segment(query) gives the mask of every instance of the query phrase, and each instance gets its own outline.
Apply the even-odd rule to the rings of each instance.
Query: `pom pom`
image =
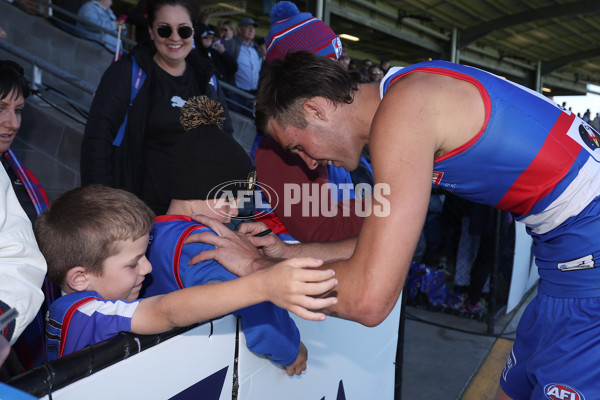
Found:
[[[289,1],[280,1],[273,6],[270,15],[270,23],[273,24],[284,19],[288,18],[300,13],[300,12],[296,5]]]
[[[217,102],[208,98],[207,96],[197,96],[188,100],[181,110],[180,122],[186,132],[188,131],[202,125],[216,125],[221,126],[224,121],[224,111],[221,105]]]

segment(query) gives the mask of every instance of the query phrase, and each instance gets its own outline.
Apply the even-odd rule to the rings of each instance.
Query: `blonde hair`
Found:
[[[129,192],[100,185],[90,185],[68,191],[55,200],[47,210],[37,218],[34,229],[38,244],[48,264],[48,276],[51,281],[59,285],[63,285],[67,272],[74,267],[83,266],[92,273],[102,276],[104,260],[118,252],[116,242],[131,239],[136,240],[149,233],[152,228],[154,215],[151,209],[137,197]]]

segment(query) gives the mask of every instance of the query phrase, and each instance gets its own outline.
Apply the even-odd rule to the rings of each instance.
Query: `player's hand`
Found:
[[[276,259],[287,258],[286,253],[287,244],[282,241],[277,235],[273,233],[260,237],[254,236],[261,233],[268,229],[266,225],[261,222],[253,222],[251,223],[242,223],[238,228],[238,232],[246,235],[250,241],[259,251],[264,256],[269,258]]]
[[[202,252],[195,256],[190,260],[190,264],[196,264],[210,259],[214,259],[235,275],[244,276],[257,270],[272,266],[274,262],[264,259],[254,245],[245,234],[236,232],[231,230],[218,220],[199,214],[191,215],[192,219],[208,227],[214,231],[216,235],[209,232],[203,232],[189,235],[184,242],[184,244],[199,242],[215,245],[215,249]]]

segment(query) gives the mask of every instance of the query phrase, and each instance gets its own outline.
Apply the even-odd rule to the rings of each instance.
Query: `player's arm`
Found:
[[[376,114],[371,128],[370,147],[376,184],[389,184],[390,194],[386,197],[389,202],[389,216],[379,217],[373,214],[367,218],[360,233],[354,254],[350,260],[327,265],[335,270],[339,283],[336,289],[338,304],[326,311],[370,326],[378,324],[385,319],[394,306],[405,281],[413,254],[426,216],[431,188],[434,157],[438,154],[446,154],[471,140],[483,127],[485,120],[485,110],[480,91],[473,83],[441,75],[416,72],[402,79],[389,88]],[[374,206],[377,207],[377,186],[374,190]]]
[[[335,270],[339,283],[335,290],[338,297],[338,303],[324,312],[371,326],[377,325],[385,319],[394,306],[403,287],[411,260],[425,219],[430,194],[434,155],[438,147],[436,129],[431,106],[420,88],[405,84],[402,89],[391,87],[380,106],[371,127],[370,148],[375,180],[373,196],[373,212],[364,221],[354,253],[350,259],[326,265]]]
[[[287,260],[270,268],[245,277],[225,282],[186,288],[163,295],[142,299],[132,317],[131,328],[133,333],[144,334],[151,334],[163,332],[178,326],[186,326],[222,316],[239,309],[266,301],[271,301],[281,307],[289,310],[306,319],[321,320],[325,317],[322,313],[316,313],[308,310],[324,308],[336,302],[335,297],[323,298],[315,298],[314,296],[332,289],[337,282],[331,270],[320,270],[306,267],[318,267],[322,265],[322,261],[315,259],[302,258]]]
[[[265,230],[266,226],[262,222],[247,223],[241,224],[237,232],[231,230],[217,220],[203,215],[192,215],[192,219],[212,229],[217,235],[207,232],[203,232],[190,235],[185,240],[185,244],[200,242],[214,245],[214,249],[203,251],[191,259],[190,264],[196,264],[207,260],[214,259],[233,273],[239,276],[245,276],[259,270],[271,267],[283,259],[298,257],[313,257],[326,261],[330,261],[349,258],[353,253],[356,242],[356,237],[328,243],[318,243],[286,244],[274,234],[259,237],[255,236]]]

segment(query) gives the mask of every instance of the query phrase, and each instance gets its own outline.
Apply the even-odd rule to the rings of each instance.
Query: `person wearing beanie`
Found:
[[[308,12],[300,12],[294,3],[287,1],[282,1],[275,4],[270,13],[271,28],[266,39],[267,55],[267,64],[277,59],[283,59],[288,52],[296,50],[306,50],[318,55],[335,59],[339,59],[342,53],[342,44],[340,39],[329,26]]]
[[[219,103],[204,96],[190,99],[181,109],[181,123],[185,131],[172,148],[172,161],[168,168],[170,179],[169,194],[172,199],[166,215],[156,216],[151,233],[147,256],[154,268],[149,279],[145,279],[144,296],[154,296],[193,286],[232,280],[238,278],[213,259],[194,265],[188,264],[192,257],[203,251],[214,250],[214,246],[203,243],[183,243],[190,234],[216,235],[213,231],[193,221],[190,215],[203,214],[226,223],[238,215],[236,200],[242,198],[254,188],[254,168],[244,149],[233,139],[221,131],[220,126],[223,121],[223,109]],[[249,349],[255,353],[265,355],[275,363],[284,366],[288,375],[299,374],[306,369],[307,350],[300,340],[300,334],[294,322],[286,311],[268,301],[233,312],[241,321]]]
[[[257,136],[253,148],[252,156],[256,167],[258,181],[262,183],[265,199],[264,203],[269,203],[268,199],[277,198],[284,198],[285,184],[294,183],[299,185],[308,184],[325,185],[331,183],[338,189],[356,186],[360,183],[372,184],[372,174],[368,157],[363,157],[360,171],[352,174],[333,165],[320,165],[311,171],[298,155],[288,153],[270,137]],[[301,202],[284,205],[280,202],[272,209],[268,207],[260,210],[260,221],[264,223],[284,240],[294,239],[301,242],[312,242],[335,241],[357,235],[362,225],[363,217],[356,211],[364,209],[364,200],[355,195],[354,191],[337,190],[337,192],[329,191],[330,195],[326,201],[329,208],[337,211],[334,216],[310,215],[303,215]],[[285,57],[288,52],[299,50],[308,50],[316,54],[336,60],[343,54],[340,38],[324,23],[307,12],[300,12],[294,3],[287,1],[280,1],[273,6],[270,15],[271,28],[267,37],[267,62],[271,63]],[[321,199],[318,204],[324,204]]]

